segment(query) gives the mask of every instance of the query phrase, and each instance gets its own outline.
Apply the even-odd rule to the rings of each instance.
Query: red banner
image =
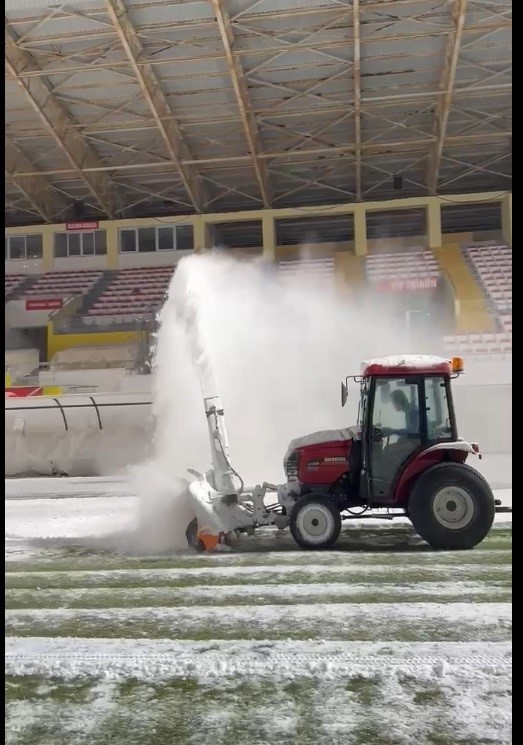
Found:
[[[381,280],[376,283],[377,289],[382,292],[397,292],[422,291],[429,289],[433,289],[437,287],[437,277],[418,277],[416,278],[411,278],[391,280]]]
[[[63,307],[63,300],[60,298],[55,298],[51,299],[44,299],[26,300],[25,307],[27,311],[55,310],[57,310]]]
[[[21,386],[19,387],[11,387],[5,389],[5,397],[22,397],[37,396],[42,394],[42,386]]]
[[[74,222],[66,223],[66,231],[88,231],[97,230],[99,227],[99,221],[88,221],[86,222]]]

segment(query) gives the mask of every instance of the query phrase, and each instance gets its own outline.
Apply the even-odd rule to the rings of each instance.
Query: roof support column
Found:
[[[54,230],[53,226],[46,226],[42,228],[42,254],[43,268],[44,272],[49,272],[53,271],[54,263]]]
[[[193,226],[193,248],[195,253],[203,253],[212,248],[211,229],[211,225],[201,216],[196,216]]]
[[[502,233],[504,242],[512,249],[512,193],[508,193],[503,198],[501,205]]]
[[[119,230],[115,222],[107,222],[105,226],[106,234],[107,256],[107,269],[116,270],[120,268],[119,255]]]
[[[364,204],[355,204],[353,209],[354,229],[354,251],[357,256],[366,256],[367,252],[367,237],[366,214],[366,210]]]
[[[440,248],[442,244],[441,217],[441,204],[439,198],[434,197],[430,198],[426,210],[426,235],[428,248],[433,249]]]
[[[276,227],[274,215],[271,211],[263,212],[262,221],[263,247],[263,256],[266,261],[270,262],[274,262],[276,257]]]

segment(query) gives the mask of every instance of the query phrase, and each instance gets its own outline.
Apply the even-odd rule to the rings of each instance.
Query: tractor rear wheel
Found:
[[[495,512],[494,496],[488,483],[481,474],[467,464],[455,463],[443,463],[432,467],[422,474],[413,488],[408,505],[408,514],[417,533],[434,548],[446,550],[465,550],[473,548],[483,540],[489,532],[493,524]]]
[[[297,544],[306,549],[322,550],[331,547],[338,539],[341,529],[341,516],[338,508],[328,501],[328,497],[322,498],[321,496],[307,495],[297,500],[292,509],[289,520],[290,530]]]

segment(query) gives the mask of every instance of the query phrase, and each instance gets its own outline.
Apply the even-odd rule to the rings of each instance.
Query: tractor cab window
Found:
[[[419,395],[420,391],[419,378],[376,378],[372,407],[371,424],[368,443],[371,497],[379,500],[387,498],[398,475],[407,459],[420,447],[422,442]]]
[[[376,390],[373,410],[372,425],[386,432],[393,431],[396,440],[399,436],[407,436],[411,437],[420,435],[419,392],[418,380],[412,381],[402,378],[394,378],[392,379],[378,379],[376,383]]]
[[[453,439],[452,425],[448,400],[447,385],[444,377],[429,377],[425,379],[425,405],[427,420],[427,437],[429,441],[449,440]]]

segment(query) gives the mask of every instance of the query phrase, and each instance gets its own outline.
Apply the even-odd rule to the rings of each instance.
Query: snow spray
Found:
[[[179,263],[160,314],[153,371],[153,412],[156,422],[154,459],[134,470],[133,480],[141,499],[139,528],[141,548],[157,551],[186,549],[185,530],[192,516],[184,494],[190,467],[203,473],[211,463],[202,397],[219,393],[224,407],[231,461],[247,484],[283,481],[282,459],[290,440],[305,433],[350,425],[357,412],[357,388],[352,389],[351,407],[341,409],[338,383],[348,375],[358,375],[361,361],[372,356],[406,352],[398,331],[392,333],[377,308],[364,310],[331,281],[311,282],[309,277],[298,275],[283,282],[274,266],[251,260],[239,260],[221,252],[184,257]]]

